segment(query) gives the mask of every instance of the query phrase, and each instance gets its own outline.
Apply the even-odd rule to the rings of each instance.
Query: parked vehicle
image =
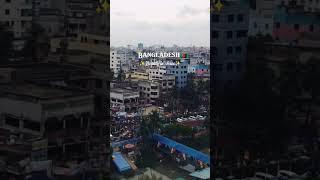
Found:
[[[279,179],[281,180],[298,179],[299,177],[299,175],[294,172],[286,170],[279,170],[278,175]]]
[[[278,178],[270,174],[265,173],[261,172],[257,172],[256,174],[255,172],[255,177],[260,179],[263,180],[278,180]]]

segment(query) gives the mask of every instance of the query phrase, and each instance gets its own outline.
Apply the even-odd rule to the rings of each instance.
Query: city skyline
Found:
[[[124,0],[111,1],[111,7],[110,11],[111,15],[110,19],[111,29],[110,34],[111,46],[126,46],[129,44],[134,45],[143,42],[145,46],[150,46],[154,44],[161,44],[167,46],[171,46],[175,44],[179,46],[204,46],[209,47],[210,39],[210,30],[209,1],[203,0],[189,0],[175,1],[165,0],[161,1],[151,0],[138,0],[134,1]]]

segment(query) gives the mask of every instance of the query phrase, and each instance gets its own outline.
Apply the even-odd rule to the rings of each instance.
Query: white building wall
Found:
[[[121,67],[121,58],[118,54],[117,51],[111,51],[110,56],[110,67],[111,71],[113,71],[115,75],[116,76],[118,75],[116,74],[120,71]]]

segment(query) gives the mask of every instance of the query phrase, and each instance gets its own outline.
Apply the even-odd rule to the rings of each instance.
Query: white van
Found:
[[[256,174],[255,172],[255,177],[260,179],[263,180],[278,180],[278,178],[270,174],[265,173],[261,172],[257,172]]]

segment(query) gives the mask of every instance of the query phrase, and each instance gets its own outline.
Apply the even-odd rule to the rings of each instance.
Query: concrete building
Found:
[[[304,34],[312,34],[317,35],[320,31],[320,19],[318,15],[314,13],[307,13],[299,11],[299,9],[292,8],[284,6],[277,6],[275,10],[274,19],[274,23],[273,38],[277,40],[288,42],[292,41],[296,41],[300,39],[303,35]]]
[[[114,74],[115,78],[120,71],[121,67],[121,56],[116,52],[118,51],[111,51],[110,58],[110,69]]]
[[[154,65],[147,67],[146,71],[149,75],[149,79],[152,80],[162,80],[166,77],[163,76],[169,77],[170,75],[175,77],[175,84],[177,88],[183,88],[187,85],[187,81],[188,69],[189,59],[181,59],[179,64],[171,65]]]
[[[37,11],[38,15],[35,19],[35,22],[45,29],[46,35],[50,36],[48,37],[56,36],[60,36],[64,34],[64,20],[63,13],[62,11],[58,9],[48,8],[42,8]]]
[[[103,79],[103,75],[99,74],[100,68],[105,69],[105,64],[97,67],[92,65],[88,66],[83,66],[58,63],[33,63],[8,66],[0,68],[1,81],[0,92],[1,102],[8,103],[8,106],[1,105],[1,108],[10,108],[1,118],[2,122],[6,122],[3,118],[7,116],[14,119],[12,125],[14,126],[4,124],[6,129],[10,130],[12,134],[22,138],[27,134],[26,137],[34,136],[38,138],[47,137],[49,141],[46,150],[48,153],[48,159],[54,159],[64,157],[71,158],[80,154],[89,156],[89,162],[87,171],[99,171],[108,164],[106,159],[100,159],[108,153],[100,148],[105,140],[106,129],[105,116],[106,113],[105,108],[109,101],[109,92],[104,91],[109,84]],[[38,122],[32,123],[35,119],[28,116],[43,117],[49,117],[40,126],[40,131]],[[21,117],[25,117],[27,124],[20,122]],[[90,107],[90,117],[86,111],[86,106]],[[67,162],[59,162],[59,167]],[[19,118],[19,129],[18,127],[16,118]],[[23,89],[29,90],[24,93]],[[14,109],[12,106],[19,107]],[[40,103],[48,103],[43,105]],[[65,122],[65,130],[64,126],[63,122]],[[23,82],[28,81],[28,84]],[[9,100],[2,100],[5,98]]]
[[[60,61],[61,55],[62,57],[62,52],[61,43],[67,41],[67,52],[63,55],[66,56],[63,61],[75,64],[91,64],[94,60],[98,60],[103,63],[105,63],[108,67],[109,59],[108,61],[109,55],[108,46],[110,43],[109,36],[102,34],[92,33],[89,32],[85,33],[78,33],[77,38],[73,37],[65,38],[63,37],[51,38],[50,43],[50,48],[51,54],[50,58],[55,57]]]
[[[80,32],[86,32],[89,28],[87,24],[93,15],[94,17],[97,12],[96,11],[97,6],[98,8],[98,3],[97,1],[83,0],[66,0],[66,16],[68,20],[67,27],[69,33],[74,35]]]
[[[19,139],[24,139],[24,137],[34,136],[39,138],[46,137],[47,146],[42,151],[42,153],[31,154],[31,158],[39,159],[39,156],[44,156],[41,160],[54,159],[63,157],[67,157],[71,158],[77,156],[77,153],[82,155],[86,154],[89,147],[89,137],[91,133],[90,128],[91,120],[94,115],[94,96],[89,93],[85,92],[56,88],[35,85],[33,84],[26,84],[7,85],[1,85],[0,106],[0,116],[1,126],[0,128],[8,130],[13,134],[16,134]]]
[[[115,76],[118,76],[117,75],[120,71],[121,70],[126,73],[130,71],[132,68],[133,63],[135,59],[135,55],[134,55],[132,50],[126,49],[115,49],[111,51],[110,58],[110,68],[114,73]]]
[[[178,88],[183,88],[187,85],[188,73],[188,69],[189,59],[181,59],[180,63],[176,65],[168,65],[166,71],[167,69],[167,74],[170,74],[175,76],[175,86]]]
[[[143,50],[143,43],[138,43],[138,50]]]
[[[140,93],[140,97],[143,98],[147,99],[147,103],[156,104],[156,100],[158,100],[160,96],[160,83],[156,81],[152,81],[148,80],[149,81],[144,80],[146,81],[139,81],[138,84]]]
[[[188,66],[188,73],[193,73],[197,76],[200,76],[206,74],[210,74],[210,71],[209,66],[202,64],[196,64],[198,65]]]
[[[220,11],[215,11],[211,13],[211,49],[212,53],[213,61],[214,86],[218,90],[219,88],[222,93],[226,87],[236,87],[237,83],[242,79],[245,70],[244,69],[246,61],[246,48],[248,39],[249,15],[249,5],[247,1],[241,0],[235,1],[223,1],[223,9]]]
[[[26,36],[27,30],[31,27],[32,23],[33,16],[32,1],[33,0],[2,0],[4,1],[0,1],[0,22],[3,24],[12,31],[15,38],[21,38]]]
[[[275,5],[274,1],[272,0],[256,0],[255,7],[254,7],[250,9],[249,26],[249,33],[247,33],[251,36],[255,36],[259,34],[262,35],[270,35],[271,37],[273,30],[273,16]]]
[[[0,90],[1,92],[1,111],[0,109],[1,116],[2,128],[22,133],[39,135],[43,135],[51,130],[56,130],[77,127],[79,128],[88,127],[90,119],[94,112],[94,96],[84,92],[77,92],[69,90],[57,89],[29,84],[22,84],[20,85],[2,85]],[[53,126],[48,126],[51,122],[51,120],[56,120],[54,124],[50,124]],[[86,120],[84,121],[84,115]]]
[[[165,66],[152,66],[154,67],[149,67],[146,69],[146,73],[150,74],[149,75],[149,79],[152,80],[163,79],[163,77],[167,72],[167,67]]]
[[[305,12],[320,12],[320,1],[316,0],[278,0],[274,2],[277,4],[275,5],[280,5],[293,6],[297,6],[302,7]]]
[[[121,110],[119,111],[132,112],[137,111],[139,107],[139,100],[140,96],[139,91],[133,90],[134,89],[122,88],[114,88],[116,89],[111,89],[110,94],[110,102],[111,108],[115,108]]]

